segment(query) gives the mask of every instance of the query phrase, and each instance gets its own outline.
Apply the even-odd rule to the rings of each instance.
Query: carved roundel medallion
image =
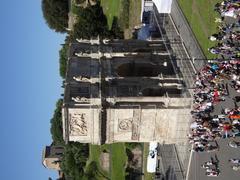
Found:
[[[119,120],[119,129],[123,131],[130,131],[132,127],[132,118],[127,118],[129,119],[125,119]]]

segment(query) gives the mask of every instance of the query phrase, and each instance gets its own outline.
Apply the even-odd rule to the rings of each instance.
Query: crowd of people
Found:
[[[205,174],[208,176],[218,176],[220,174],[219,167],[219,161],[216,156],[215,154],[215,160],[212,156],[210,161],[203,162],[205,163],[200,166],[204,169],[205,169],[206,174],[205,172]]]
[[[223,20],[224,18],[225,17],[229,17],[237,19],[240,15],[240,5],[239,0],[225,0],[220,3],[218,3],[215,5],[215,9],[214,10],[218,12],[221,16]]]
[[[190,127],[191,131],[189,135],[189,141],[192,145],[192,150],[196,152],[202,152],[206,151],[209,152],[219,150],[217,140],[221,138],[234,138],[240,135],[240,108],[237,103],[240,102],[240,0],[225,0],[220,3],[217,3],[214,10],[220,13],[221,18],[215,22],[220,23],[218,27],[219,32],[216,33],[209,37],[209,41],[215,41],[216,45],[208,49],[212,54],[216,54],[218,57],[214,60],[209,60],[208,62],[196,75],[194,94],[193,107],[191,112],[193,121]],[[202,166],[206,171],[206,176],[218,176],[220,172],[218,168],[210,168],[214,165],[213,162],[208,162]],[[234,108],[225,107],[220,105],[227,100],[227,101],[232,100],[234,103]],[[234,163],[233,168],[240,167],[240,161],[237,159],[230,159],[229,162]],[[217,106],[222,108],[220,113],[217,114],[215,110]],[[237,141],[232,140],[236,145]],[[226,19],[230,17],[230,21]],[[232,94],[236,94],[233,98]]]
[[[214,34],[208,38],[212,41],[217,41],[219,42],[215,46],[208,49],[210,53],[218,55],[221,55],[222,57],[226,57],[231,59],[240,58],[240,52],[239,54],[240,48],[239,43],[240,37],[240,33],[239,29],[240,23],[240,1],[238,0],[226,0],[224,1],[216,4],[215,7],[215,11],[216,11],[220,14],[221,18],[217,18],[215,22],[219,22],[222,23],[218,26],[219,32]],[[233,23],[226,24],[224,20],[227,16],[227,18],[234,18],[234,19]]]
[[[191,125],[191,132],[189,135],[189,139],[193,146],[193,150],[198,152],[209,151],[217,150],[219,148],[215,140],[222,138],[226,138],[240,136],[240,108],[236,105],[235,109],[223,108],[221,114],[213,115],[214,106],[219,103],[226,100],[226,98],[230,98],[229,91],[230,87],[238,92],[240,89],[240,61],[236,60],[231,60],[229,61],[224,61],[216,63],[209,63],[201,69],[198,73],[196,77],[194,93],[194,100],[193,109],[191,112],[194,121]],[[237,96],[233,98],[239,98]]]

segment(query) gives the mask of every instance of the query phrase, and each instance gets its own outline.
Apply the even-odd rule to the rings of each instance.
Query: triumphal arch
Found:
[[[120,142],[146,142],[155,141],[168,144],[179,143],[186,140],[186,134],[190,117],[191,102],[191,98],[183,80],[180,75],[179,69],[174,61],[173,55],[167,49],[169,48],[160,40],[153,41],[131,40],[98,40],[100,39],[89,40],[77,39],[76,42],[70,44],[66,77],[63,109],[63,133],[65,142],[74,141],[86,143],[98,144]]]

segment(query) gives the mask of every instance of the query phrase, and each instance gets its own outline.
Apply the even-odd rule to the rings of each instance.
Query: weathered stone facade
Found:
[[[64,150],[65,149],[61,146],[56,146],[52,145],[50,146],[46,146],[43,151],[42,156],[42,162],[44,167],[47,168],[60,171],[61,170],[60,166],[60,162],[61,162]]]
[[[121,40],[115,40],[111,41],[107,40],[79,40],[71,44],[69,54],[68,67],[66,76],[64,100],[63,113],[63,132],[65,141],[75,141],[96,144],[119,142],[146,142],[155,141],[167,143],[172,143],[181,142],[181,138],[185,139],[186,134],[175,131],[180,124],[185,124],[182,128],[186,128],[190,118],[189,113],[191,106],[191,98],[186,90],[184,82],[178,75],[176,68],[173,64],[171,55],[161,41]]]

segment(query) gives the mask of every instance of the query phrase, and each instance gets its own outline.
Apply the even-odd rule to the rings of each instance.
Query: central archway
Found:
[[[154,65],[150,63],[137,63],[134,62],[130,63],[125,63],[121,65],[117,68],[117,74],[122,77],[129,77],[133,76],[138,77],[155,77],[159,75],[159,74],[168,75],[173,75],[174,73],[172,66],[166,66],[166,67],[162,65]]]
[[[161,88],[160,87],[158,88],[146,88],[142,90],[142,95],[145,96],[155,97],[159,96],[157,97],[165,96],[167,93],[169,97],[180,97],[182,93],[182,90],[180,89],[178,89],[174,87],[169,87],[165,88],[167,87],[163,88],[165,87]]]

